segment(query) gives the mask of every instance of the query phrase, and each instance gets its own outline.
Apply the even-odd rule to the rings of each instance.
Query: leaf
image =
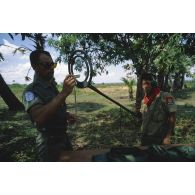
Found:
[[[14,38],[12,34],[10,33],[8,33],[8,34],[13,41],[14,39]]]
[[[21,54],[25,54],[25,52],[29,50],[27,49],[29,48],[19,47],[15,49],[14,48],[13,55],[14,55],[18,52],[20,52]]]

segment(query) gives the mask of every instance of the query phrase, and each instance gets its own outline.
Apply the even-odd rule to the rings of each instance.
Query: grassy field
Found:
[[[69,133],[75,150],[81,149],[102,148],[109,148],[115,146],[122,146],[139,145],[140,123],[134,119],[131,115],[103,97],[89,89],[76,89],[76,105],[75,102],[75,95],[74,91],[67,99],[68,109],[71,113],[76,113],[78,119],[76,124],[68,127],[68,133]],[[35,138],[37,133],[35,128],[32,125],[27,114],[23,112],[11,112],[0,97],[0,151],[3,151],[0,157],[7,161],[36,161]],[[195,82],[187,82],[188,88],[174,94],[178,107],[176,128],[175,129],[175,134],[172,138],[172,143],[194,143],[195,139]],[[122,84],[103,84],[95,86],[100,90],[130,109],[133,109],[134,101],[129,102],[128,95],[128,90],[126,86]],[[12,90],[21,101],[21,96],[25,86],[23,85],[10,85]]]

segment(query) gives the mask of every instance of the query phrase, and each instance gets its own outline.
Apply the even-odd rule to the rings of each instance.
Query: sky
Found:
[[[13,41],[11,38],[8,34],[2,33],[0,33],[0,47],[0,51],[3,55],[5,59],[5,60],[0,62],[0,73],[8,84],[16,83],[23,84],[28,84],[32,81],[25,81],[25,77],[30,67],[29,54],[29,52],[25,54],[21,54],[17,52],[14,56],[13,53],[13,49],[9,47],[3,46],[1,44],[4,44],[10,46],[14,48],[17,48],[21,46],[25,46],[31,49],[33,49],[33,42],[27,39],[24,41],[21,40],[21,36],[19,35],[15,36]],[[107,66],[108,73],[109,71],[108,75],[105,74],[99,75],[93,78],[93,82],[96,83],[115,83],[122,82],[120,78],[125,77],[126,73],[124,69],[121,64],[116,66],[112,65],[108,67]],[[68,68],[67,64],[63,63],[61,63],[56,67],[54,76],[55,76],[56,81],[59,83],[63,82],[63,80],[68,73]],[[54,60],[57,58],[58,54],[56,50],[46,45],[46,50],[50,52],[53,59]],[[29,77],[33,79],[34,72],[31,68],[29,75]]]

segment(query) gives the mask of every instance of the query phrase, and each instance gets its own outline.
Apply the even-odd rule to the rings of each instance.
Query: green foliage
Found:
[[[135,84],[136,83],[134,79],[124,78],[123,76],[122,80],[127,87],[128,87],[129,95],[129,99],[132,100],[133,100],[133,87]]]
[[[157,71],[158,72],[162,72],[166,74],[174,74],[175,72],[186,73],[190,74],[190,69],[193,64],[193,63],[190,57],[188,57],[185,53],[184,46],[182,42],[183,38],[181,34],[174,34],[170,39],[168,43],[165,46],[162,51],[157,57],[154,62],[155,68]]]
[[[138,122],[130,115],[125,111],[121,110],[114,104],[89,89],[76,89],[77,95],[77,116],[78,120],[77,124],[68,128],[68,133],[69,133],[75,150],[80,149],[89,149],[110,148],[116,146],[123,146],[140,145],[140,140],[139,136],[140,132],[140,123]],[[1,98],[0,100],[0,116],[1,120],[0,127],[0,157],[3,157],[4,161],[36,161],[36,156],[35,141],[37,134],[37,130],[33,127],[27,114],[23,112],[10,112]],[[176,102],[178,106],[177,119],[175,130],[175,134],[172,138],[172,143],[194,143],[195,139],[195,82],[191,81],[187,83],[188,87],[187,89],[172,94],[176,97]],[[124,88],[124,84],[103,84],[95,86],[124,105],[132,109],[134,104],[134,102],[129,103],[126,88]],[[72,93],[67,99],[68,109],[71,113],[75,113],[74,95]],[[25,85],[11,85],[10,87],[19,98],[24,90]],[[120,97],[122,97],[127,97],[124,99]]]
[[[195,51],[195,33],[183,33],[182,36],[184,41],[183,41],[185,53],[187,55],[190,57],[194,57]]]
[[[95,34],[63,34],[57,39],[51,39],[48,41],[49,45],[53,47],[58,50],[60,54],[57,60],[60,62],[62,61],[66,62],[68,61],[70,56],[74,51],[78,50],[82,50],[86,52],[93,66],[94,70],[94,75],[99,74],[106,71],[105,67],[111,63],[105,59],[109,58],[109,55],[105,54],[103,50],[104,50],[102,46],[103,42],[102,41],[99,45],[93,40],[93,36],[95,36]]]
[[[57,36],[56,37],[60,36],[60,33],[52,33],[48,34],[42,33],[13,33],[15,34],[9,33],[9,35],[14,41],[14,37],[20,35],[23,42],[24,41],[27,39],[28,39],[34,43],[33,47],[38,50],[44,50],[45,48],[45,46],[48,40],[48,37],[51,35],[53,37]],[[17,49],[13,52],[15,52],[19,51],[24,53],[26,51],[33,51],[27,47],[23,46],[22,47],[16,48]]]
[[[98,33],[94,34],[63,34],[57,39],[49,39],[49,45],[55,47],[60,53],[59,60],[68,61],[68,58],[73,51],[78,50],[84,50],[89,56],[97,73],[106,72],[106,66],[112,64],[119,65],[117,64],[123,63],[125,64],[124,68],[135,73],[139,75],[143,71],[147,72],[151,72],[155,74],[161,71],[166,72],[172,72],[179,71],[189,73],[189,69],[192,64],[192,58],[194,61],[194,57],[190,56],[186,54],[186,47],[191,44],[188,40],[193,36],[180,34],[152,33],[147,33],[143,34],[137,33],[110,33],[106,34],[102,33]]]
[[[14,36],[20,35],[23,41],[27,38],[32,41],[35,45],[33,45],[33,47],[39,50],[44,50],[46,40],[47,36],[45,35],[42,34],[44,33],[15,33],[14,35],[10,33],[9,32],[9,36],[14,40]]]
[[[123,77],[122,80],[124,83],[129,89],[133,87],[135,84],[136,83],[134,79],[130,79]]]
[[[195,38],[194,34],[176,34],[154,33],[137,34],[133,33],[123,33],[69,34],[52,34],[53,38],[48,40],[48,35],[41,33],[16,33],[15,35],[11,34],[10,37],[14,39],[14,36],[20,35],[23,40],[28,39],[32,41],[35,49],[44,49],[47,42],[59,51],[59,56],[58,61],[63,61],[67,62],[72,52],[76,50],[84,50],[90,58],[96,74],[100,74],[106,71],[106,67],[110,65],[125,64],[124,68],[131,73],[135,73],[139,76],[144,71],[151,72],[156,75],[160,73],[168,78],[177,78],[185,75],[190,76],[190,69],[195,61],[194,51],[195,45]],[[139,143],[137,132],[139,132],[139,127],[132,117],[127,117],[126,113],[122,112],[114,105],[104,99],[93,92],[83,88],[83,91],[77,89],[77,94],[81,102],[78,102],[77,107],[79,113],[80,121],[75,128],[71,126],[70,133],[76,150],[80,147],[88,148],[109,147],[119,145],[127,145]],[[11,160],[20,161],[35,161],[35,152],[34,143],[36,135],[36,131],[31,125],[29,119],[25,118],[24,113],[13,113],[1,110],[6,108],[4,103],[0,100],[1,116],[0,133],[2,137],[1,144],[5,144],[8,152],[11,156]],[[187,83],[189,89],[175,92],[176,99],[179,104],[178,118],[175,133],[173,140],[174,143],[185,143],[194,142],[194,112],[194,82]],[[118,88],[102,84],[97,86],[119,101],[133,109],[134,101],[129,106],[129,101],[122,96],[125,92],[121,90],[121,85],[117,85]],[[15,92],[17,97],[21,99],[21,95],[24,86],[17,85],[13,85],[12,88]],[[71,95],[68,100],[69,107],[74,112],[74,97]],[[132,87],[133,83],[126,80],[123,81],[127,86]],[[24,52],[25,48],[21,47],[14,51],[19,51]],[[0,53],[0,61],[4,60],[3,55]],[[119,132],[122,117],[122,130]],[[184,136],[183,132],[187,132]]]
[[[23,112],[16,112],[10,111],[6,108],[1,107],[0,112],[1,121],[0,128],[0,141],[1,139],[0,148],[0,159],[4,161],[36,161],[35,143],[35,139],[37,134],[36,129],[32,127],[32,125],[29,120],[29,117]]]

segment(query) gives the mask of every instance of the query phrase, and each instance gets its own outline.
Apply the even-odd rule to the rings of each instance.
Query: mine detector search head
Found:
[[[81,50],[76,50],[70,55],[68,63],[68,68],[69,74],[75,75],[76,78],[80,78],[81,77],[80,74],[76,74],[73,72],[79,70],[81,71],[84,66],[86,69],[84,73],[84,77],[83,80],[79,81],[80,80],[76,79],[76,86],[79,88],[85,88],[87,87],[91,89],[99,94],[103,96],[117,105],[121,108],[125,110],[135,117],[140,118],[140,114],[138,114],[130,110],[118,102],[114,100],[93,86],[91,83],[93,75],[93,69],[91,61],[85,51]]]

